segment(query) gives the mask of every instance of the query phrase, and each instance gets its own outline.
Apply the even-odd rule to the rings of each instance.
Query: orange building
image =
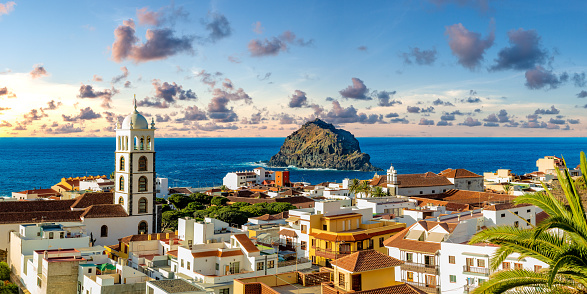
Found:
[[[285,170],[286,171],[276,171],[275,174],[275,182],[276,186],[290,186],[290,184],[289,171]]]

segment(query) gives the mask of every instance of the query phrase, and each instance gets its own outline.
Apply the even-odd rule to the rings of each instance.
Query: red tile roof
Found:
[[[117,217],[127,217],[128,215],[124,208],[120,205],[116,204],[100,204],[96,205],[92,205],[86,208],[80,217],[87,218],[96,218]]]
[[[482,178],[483,176],[474,173],[465,169],[447,169],[439,173],[439,175],[443,176],[447,178]]]
[[[85,193],[79,197],[75,198],[76,200],[71,206],[71,208],[84,208],[88,207],[92,205],[101,204],[114,204],[114,197],[112,192],[99,192],[97,193]]]
[[[373,270],[398,266],[404,263],[397,259],[384,254],[378,252],[374,250],[365,250],[363,251],[359,251],[341,258],[339,258],[331,262],[332,265],[345,270],[353,273],[358,272],[370,271]]]
[[[235,234],[234,236],[245,250],[250,253],[253,252],[258,252],[260,251],[247,236],[248,235],[242,234]]]
[[[436,174],[431,172],[429,172],[422,174],[401,174],[397,175],[398,188],[422,187],[441,186],[450,186],[454,184],[449,181],[446,177],[442,176]],[[370,181],[370,185],[375,186],[387,187],[387,175],[382,175],[376,178],[375,178]]]
[[[411,226],[396,234],[384,241],[384,245],[387,247],[397,248],[408,251],[431,253],[435,253],[440,250],[441,244],[434,242],[419,241],[415,240],[405,239],[405,237],[411,228],[419,224],[426,230],[429,230],[439,224],[446,230],[450,233],[452,233],[458,224],[456,223],[450,223],[430,221],[423,220]]]

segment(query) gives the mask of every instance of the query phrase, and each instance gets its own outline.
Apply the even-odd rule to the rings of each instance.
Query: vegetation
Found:
[[[195,193],[188,196],[177,194],[173,194],[167,199],[176,209],[172,209],[168,204],[163,204],[162,223],[163,229],[173,230],[177,229],[179,218],[188,217],[192,217],[198,220],[202,220],[206,217],[216,218],[227,223],[241,226],[246,223],[249,217],[257,217],[266,214],[274,214],[297,208],[290,203],[282,202],[249,204],[244,202],[238,202],[228,205],[228,198],[224,197],[214,197],[199,193]]]
[[[381,186],[374,186],[371,193],[372,195],[372,197],[383,197],[387,196],[386,193]]]
[[[519,204],[525,203],[534,205],[542,209],[549,215],[547,219],[530,229],[521,229],[510,226],[493,227],[480,232],[472,238],[471,243],[491,243],[500,246],[490,260],[491,269],[496,270],[505,259],[513,253],[519,253],[522,258],[532,257],[545,263],[549,266],[536,272],[524,269],[507,270],[494,273],[489,280],[475,289],[473,293],[503,293],[510,290],[516,293],[587,293],[587,228],[586,211],[581,199],[581,191],[584,191],[587,180],[587,161],[585,154],[581,152],[581,168],[583,180],[579,183],[575,182],[566,168],[561,171],[557,171],[561,189],[564,194],[564,200],[554,195],[547,189],[546,193],[527,194],[516,198],[515,202]]]
[[[10,270],[9,265],[5,262],[0,262],[0,294],[17,294],[19,293],[19,289],[16,285],[9,282],[10,278]]]

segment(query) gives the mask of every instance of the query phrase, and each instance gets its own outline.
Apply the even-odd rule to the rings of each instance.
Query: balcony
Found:
[[[440,286],[436,285],[433,285],[425,283],[414,282],[402,280],[402,281],[419,289],[427,293],[434,293],[439,294],[440,292]]]
[[[463,273],[466,274],[475,274],[479,275],[488,276],[492,273],[491,272],[489,269],[490,268],[480,267],[475,267],[466,265],[464,266],[463,267]]]
[[[438,266],[436,265],[431,265],[416,263],[406,262],[399,267],[403,270],[418,272],[434,275],[438,275]]]
[[[330,249],[326,249],[316,248],[315,251],[315,255],[318,256],[334,260],[343,257],[352,253],[353,252],[347,251],[337,252]]]

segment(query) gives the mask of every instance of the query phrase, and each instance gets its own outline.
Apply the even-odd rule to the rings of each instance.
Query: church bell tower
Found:
[[[153,120],[150,126],[145,117],[138,112],[135,97],[134,102],[134,111],[129,115],[125,117],[121,126],[117,121],[116,128],[115,175],[114,180],[115,184],[114,203],[122,205],[128,215],[137,221],[137,234],[156,232],[160,230],[158,223],[157,210],[155,203],[156,188],[155,183],[156,178],[155,165],[155,152],[154,137],[155,125]]]

